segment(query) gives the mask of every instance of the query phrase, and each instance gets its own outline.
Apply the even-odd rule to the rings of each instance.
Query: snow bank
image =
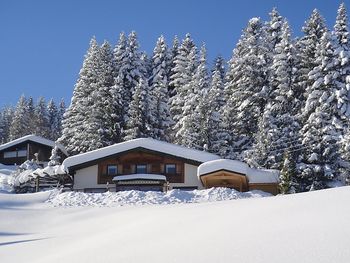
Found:
[[[12,207],[23,206],[38,204],[41,204],[47,201],[49,198],[54,192],[52,191],[47,191],[43,192],[34,193],[26,194],[1,194],[0,192],[0,208]]]
[[[13,165],[8,165],[0,164],[0,193],[3,192],[8,193],[6,192],[10,192],[13,190],[11,185],[9,184],[13,181],[12,179],[12,175],[11,175],[17,168],[17,166]]]
[[[67,263],[74,262],[95,263],[99,262],[108,263],[120,262],[131,263],[151,262],[156,263],[170,262],[213,263],[217,262],[224,263],[240,262],[249,263],[294,263],[298,262],[309,263],[349,263],[350,224],[350,186],[332,189],[291,195],[266,198],[256,198],[228,201],[181,205],[167,205],[108,207],[74,207],[70,208],[52,207],[48,204],[37,206],[28,206],[23,209],[0,208],[0,248],[1,262],[12,263],[30,262],[35,263]]]
[[[151,191],[146,192],[133,190],[129,191],[97,193],[68,192],[62,193],[58,193],[50,198],[48,202],[55,206],[75,207],[80,206],[114,206],[135,205],[158,204],[164,205],[165,204],[194,203],[198,203],[238,199],[249,198],[264,197],[271,196],[271,194],[260,191],[243,192],[239,192],[233,189],[223,188],[212,188],[210,189],[203,190],[183,191],[178,189],[169,191],[166,193]]]
[[[70,167],[80,164],[99,159],[105,157],[133,149],[142,148],[150,150],[164,153],[183,158],[201,162],[205,162],[221,158],[216,155],[202,151],[196,150],[173,144],[149,138],[140,138],[136,139],[119,143],[99,149],[69,157],[63,161],[64,167],[68,169]]]
[[[263,169],[259,169],[251,168],[245,163],[240,161],[227,159],[219,159],[217,160],[209,161],[204,163],[199,166],[197,173],[199,179],[203,175],[213,172],[221,170],[226,170],[243,174],[247,176],[249,183],[278,183],[279,179],[279,170]]]

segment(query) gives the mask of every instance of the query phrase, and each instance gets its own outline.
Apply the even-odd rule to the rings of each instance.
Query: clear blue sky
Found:
[[[14,105],[21,94],[36,97],[43,96],[48,99],[52,97],[57,101],[63,97],[69,103],[78,74],[80,68],[91,37],[95,35],[100,44],[105,38],[115,45],[121,31],[128,33],[133,29],[137,32],[142,50],[150,54],[158,37],[163,34],[170,45],[175,34],[181,39],[189,31],[198,45],[205,41],[210,62],[217,54],[222,54],[225,58],[229,58],[243,29],[251,17],[260,17],[264,20],[268,19],[268,13],[275,5],[281,14],[289,20],[295,35],[301,35],[301,27],[309,16],[314,8],[318,8],[326,20],[329,27],[333,27],[337,9],[341,1],[335,0],[282,0],[278,1],[266,0],[204,0],[200,1],[182,0],[113,0],[54,0],[3,0],[0,4],[0,28],[1,32],[0,65],[0,107],[6,105]],[[345,4],[350,10],[350,0],[346,0]]]

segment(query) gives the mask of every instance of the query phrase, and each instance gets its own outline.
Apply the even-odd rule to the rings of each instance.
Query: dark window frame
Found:
[[[164,173],[167,174],[172,174],[170,175],[175,174],[173,175],[177,174],[177,164],[173,163],[166,163],[164,166]],[[173,172],[168,172],[167,170],[167,166],[174,166],[175,171]]]
[[[135,167],[135,173],[138,174],[147,174],[148,173],[147,170],[148,166],[147,168],[147,164],[136,164]],[[145,166],[145,172],[138,172],[138,166]]]
[[[114,176],[118,175],[118,165],[114,164],[108,164],[106,167],[106,175],[110,176]],[[115,167],[115,173],[111,174],[110,172],[109,174],[109,167],[113,167],[111,166]]]

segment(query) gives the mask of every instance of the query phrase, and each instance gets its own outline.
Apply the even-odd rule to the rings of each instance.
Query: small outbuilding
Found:
[[[235,160],[223,159],[219,159],[217,160],[209,161],[199,165],[197,174],[199,179],[205,188],[218,187],[226,187],[233,188],[239,191],[260,190],[274,194],[278,194],[279,172],[278,170],[257,169],[249,167],[246,163]]]
[[[46,166],[47,162],[48,162],[51,155],[52,148],[56,145],[58,146],[60,156],[62,161],[68,156],[67,152],[63,146],[55,143],[54,141],[46,139],[42,137],[34,135],[26,135],[26,136],[19,138],[1,145],[0,146],[0,163],[7,165],[19,165],[23,163],[28,160],[36,159],[37,158],[42,166]]]

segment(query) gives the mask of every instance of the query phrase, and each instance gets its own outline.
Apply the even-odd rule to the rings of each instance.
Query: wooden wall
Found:
[[[147,164],[147,173],[152,174],[158,174],[165,175],[168,182],[173,183],[184,183],[184,164],[183,160],[178,159],[174,158],[165,157],[161,155],[139,151],[129,152],[123,155],[117,157],[102,161],[98,163],[98,184],[106,184],[107,182],[112,183],[113,176],[107,175],[107,165],[117,165],[118,169],[118,175],[123,175],[132,174],[136,173],[136,164]],[[176,164],[176,174],[165,174],[165,164]]]

